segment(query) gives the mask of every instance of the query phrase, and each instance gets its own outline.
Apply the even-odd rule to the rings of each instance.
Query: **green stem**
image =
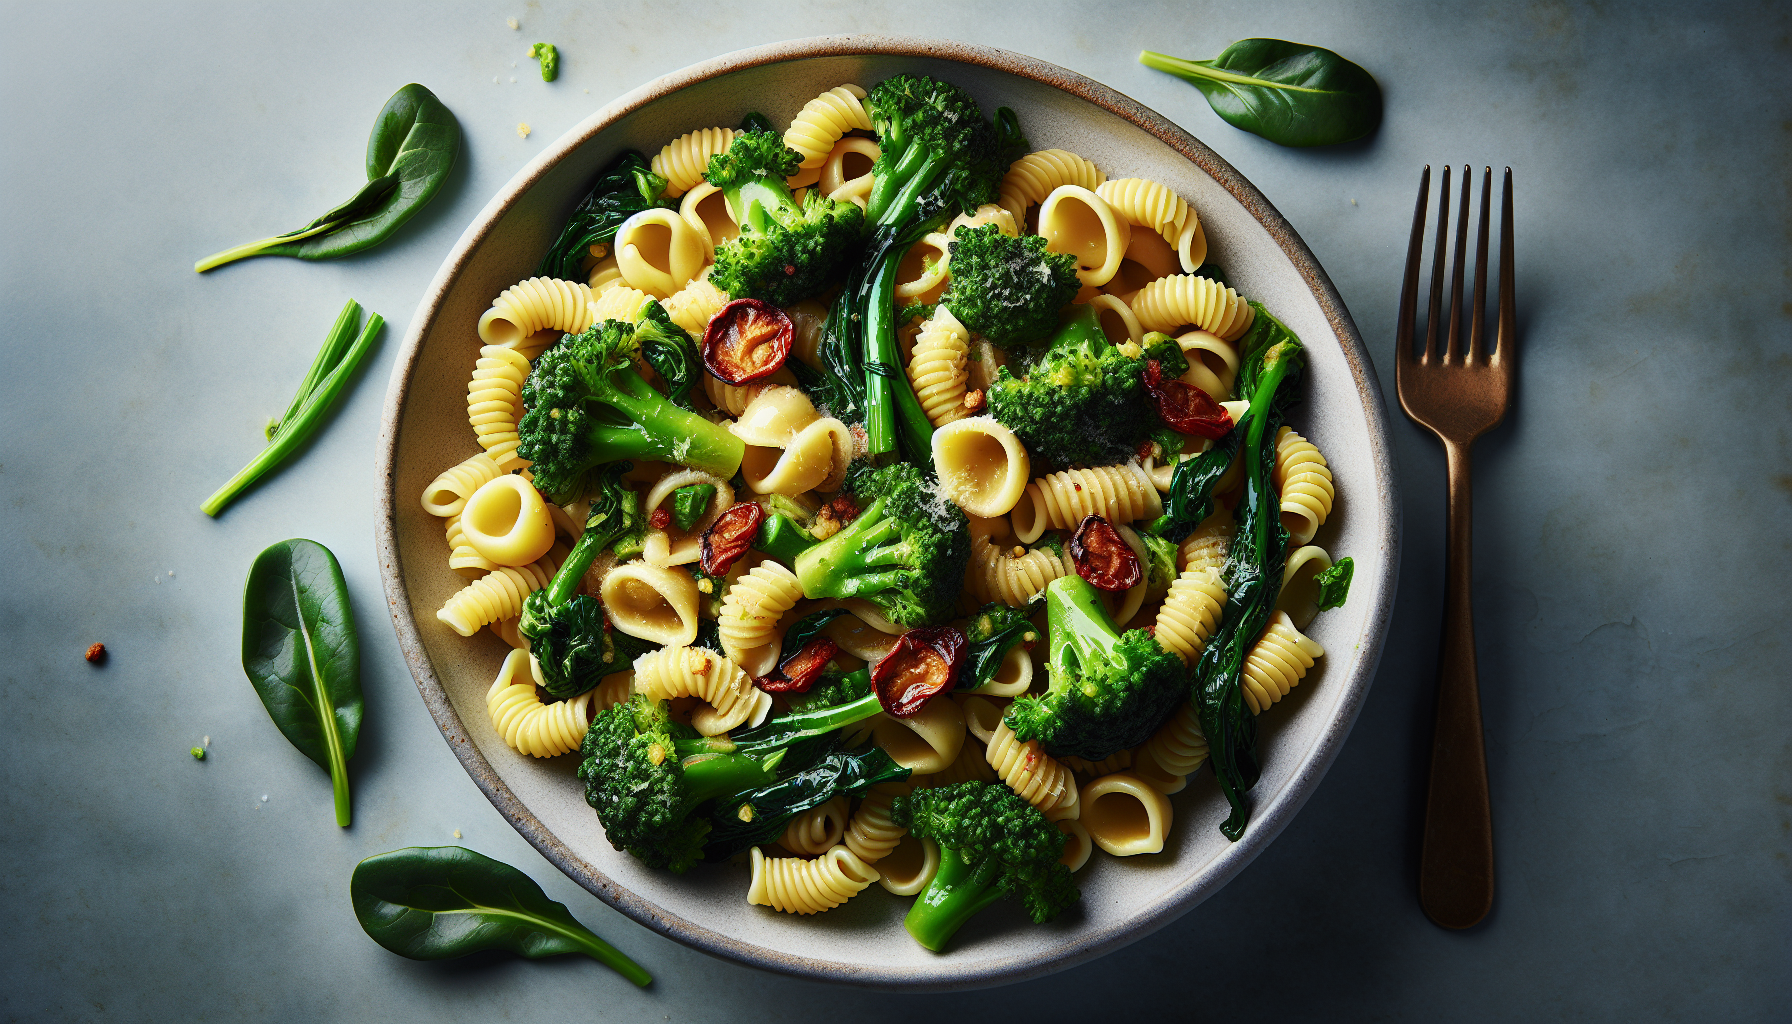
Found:
[[[883,710],[875,693],[868,693],[863,697],[847,703],[800,714],[786,715],[739,734],[730,740],[731,749],[747,754],[769,750],[783,750],[800,741],[824,735],[875,716]],[[869,681],[869,670],[861,669],[856,672],[865,682]],[[692,741],[680,741],[678,747],[682,754],[685,749],[684,744]]]
[[[282,416],[271,424],[268,434],[270,442],[280,428],[297,414],[319,382],[340,359],[344,349],[355,336],[355,329],[360,318],[361,306],[352,298],[346,303],[288,408]]]
[[[307,396],[296,416],[284,420],[269,445],[202,504],[201,509],[206,515],[215,517],[245,490],[274,468],[312,436],[325,421],[336,397],[344,390],[349,379],[371,349],[373,340],[385,322],[380,315],[373,313],[355,342],[329,373]]]
[[[767,516],[756,537],[753,547],[787,566],[792,566],[798,556],[819,542],[809,532],[789,517],[774,513]]]
[[[939,867],[934,879],[913,905],[905,920],[905,928],[924,947],[935,952],[942,950],[956,932],[971,918],[995,902],[1002,893],[992,885],[1000,865],[998,859],[991,856],[974,866],[966,862],[956,850],[941,848]]]
[[[1213,68],[1202,63],[1151,51],[1142,51],[1138,60],[1143,65],[1187,79],[1193,77],[1228,83],[1245,84],[1262,88],[1311,93],[1321,93],[1327,91],[1242,75]]]
[[[742,753],[707,753],[686,757],[682,762],[685,787],[692,805],[717,796],[745,791],[769,784],[776,780],[776,767],[782,759],[782,750],[762,760]]]
[[[244,244],[219,252],[196,263],[194,268],[196,273],[202,273],[226,263],[260,254],[267,249],[283,244],[298,241],[335,230],[347,222],[347,218],[326,222],[313,227]]]

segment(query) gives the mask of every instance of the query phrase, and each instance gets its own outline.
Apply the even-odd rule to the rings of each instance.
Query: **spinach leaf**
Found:
[[[685,410],[695,410],[689,395],[703,373],[697,344],[685,330],[671,319],[668,311],[657,300],[644,303],[636,335],[641,344],[642,356],[659,376],[666,387],[666,398]]]
[[[742,117],[738,132],[777,132],[776,126],[763,114],[757,111],[750,111]]]
[[[1213,512],[1213,488],[1229,468],[1238,450],[1239,433],[1236,426],[1205,452],[1177,464],[1173,472],[1170,489],[1164,503],[1165,513],[1150,525],[1149,531],[1157,536],[1179,541],[1196,527]]]
[[[1327,569],[1322,571],[1316,578],[1319,589],[1317,605],[1320,611],[1343,606],[1347,598],[1354,570],[1353,558],[1345,557]]]
[[[591,245],[611,242],[622,223],[635,213],[647,209],[676,207],[678,201],[663,198],[667,180],[652,172],[646,159],[638,152],[624,151],[600,174],[587,194],[580,202],[537,268],[536,275],[583,282],[588,276],[581,271],[582,262]]]
[[[711,830],[705,841],[705,860],[723,860],[752,846],[775,841],[794,815],[813,808],[842,793],[858,796],[876,784],[908,778],[911,770],[896,764],[889,754],[877,746],[858,751],[832,751],[809,766],[767,786],[716,802],[711,818]]]
[[[337,825],[347,827],[351,820],[346,762],[353,755],[364,709],[359,677],[359,648],[347,587],[336,559],[328,549],[311,540],[293,539],[274,544],[256,556],[245,585],[242,654],[243,668],[275,724],[293,745],[332,775]]]
[[[653,979],[645,970],[576,921],[564,905],[549,899],[537,883],[514,867],[460,847],[413,847],[376,855],[359,862],[352,875],[350,891],[356,917],[368,935],[387,950],[410,959],[429,960],[450,958],[488,949],[504,949],[531,959],[581,952],[614,969],[636,985],[646,987]]]
[[[1365,69],[1328,49],[1276,39],[1250,38],[1233,43],[1214,60],[1196,61],[1144,50],[1138,58],[1143,65],[1175,75],[1200,89],[1216,112],[1230,124],[1281,145],[1295,147],[1328,145],[1356,140],[1373,132],[1382,120],[1382,96],[1378,84]]]
[[[452,169],[462,136],[455,117],[429,90],[413,82],[394,94],[379,113],[368,141],[366,167],[368,182],[354,197],[297,230],[220,252],[197,263],[194,270],[202,272],[235,260],[258,255],[283,255],[309,260],[331,259],[358,252],[383,242],[436,195]]]

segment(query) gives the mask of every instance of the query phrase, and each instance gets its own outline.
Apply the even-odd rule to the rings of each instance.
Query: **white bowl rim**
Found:
[[[437,272],[413,317],[394,366],[382,415],[375,543],[397,639],[429,711],[463,767],[500,813],[543,857],[612,908],[656,932],[714,956],[805,979],[905,991],[963,990],[1013,983],[1073,967],[1149,935],[1181,917],[1243,870],[1292,821],[1334,760],[1360,711],[1381,655],[1399,573],[1401,509],[1383,399],[1375,369],[1343,301],[1304,241],[1263,195],[1222,157],[1170,120],[1101,83],[1031,56],[968,43],[905,35],[855,34],[796,39],[735,51],[660,77],[614,100],[571,129],[516,174],[472,221]],[[1372,588],[1378,599],[1365,618],[1370,625],[1351,675],[1327,683],[1344,689],[1336,714],[1309,749],[1299,770],[1276,796],[1253,807],[1250,830],[1186,885],[1123,924],[1078,935],[1044,954],[962,963],[942,959],[934,971],[876,970],[787,953],[738,939],[677,916],[617,883],[561,842],[512,792],[473,742],[435,671],[421,638],[400,568],[397,516],[406,503],[396,494],[399,417],[426,335],[463,265],[514,203],[563,159],[620,118],[687,86],[749,68],[807,58],[861,55],[924,57],[990,67],[1062,89],[1137,125],[1194,163],[1230,193],[1261,223],[1305,281],[1340,343],[1369,423],[1369,456],[1377,475],[1376,514],[1382,560]]]

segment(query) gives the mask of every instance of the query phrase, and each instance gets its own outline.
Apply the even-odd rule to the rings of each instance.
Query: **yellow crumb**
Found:
[[[462,839],[462,832],[458,829],[454,829],[452,834],[454,839]]]
[[[520,30],[520,24],[515,17],[505,19],[509,28],[513,30]]]
[[[530,126],[526,123],[518,123],[516,131],[520,138],[526,139],[530,134],[532,130]]]

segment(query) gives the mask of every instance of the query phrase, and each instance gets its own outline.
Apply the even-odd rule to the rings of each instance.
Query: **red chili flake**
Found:
[[[1136,554],[1110,523],[1101,516],[1091,515],[1084,518],[1070,540],[1069,549],[1077,574],[1098,588],[1112,592],[1126,591],[1140,584],[1143,578],[1140,562]]]
[[[753,502],[739,502],[723,512],[702,536],[700,566],[705,574],[716,577],[725,576],[735,561],[750,547],[756,536],[764,517],[763,507]]]
[[[1227,411],[1202,390],[1177,379],[1164,379],[1159,360],[1147,360],[1145,383],[1160,418],[1175,431],[1217,440],[1232,429],[1233,423]]]
[[[709,373],[726,384],[740,386],[771,375],[785,363],[794,341],[794,325],[788,316],[775,306],[757,299],[738,299],[727,304],[711,318],[705,333],[702,349],[703,362]]]
[[[665,508],[657,508],[649,515],[649,526],[656,530],[666,530],[672,522],[671,515]]]
[[[88,662],[96,664],[103,663],[106,659],[107,655],[107,651],[104,644],[96,642],[91,645],[87,650],[84,657]]]
[[[826,637],[816,637],[804,645],[800,650],[785,658],[772,672],[756,681],[758,688],[771,693],[804,693],[810,689],[826,667],[839,654],[839,647],[833,639]]]
[[[842,494],[832,499],[827,507],[831,509],[840,523],[844,525],[857,518],[861,511],[853,499],[849,496]]]
[[[964,633],[955,627],[921,627],[905,632],[888,653],[872,667],[872,683],[883,710],[893,717],[909,717],[920,711],[931,698],[951,688],[959,673],[968,641]]]

